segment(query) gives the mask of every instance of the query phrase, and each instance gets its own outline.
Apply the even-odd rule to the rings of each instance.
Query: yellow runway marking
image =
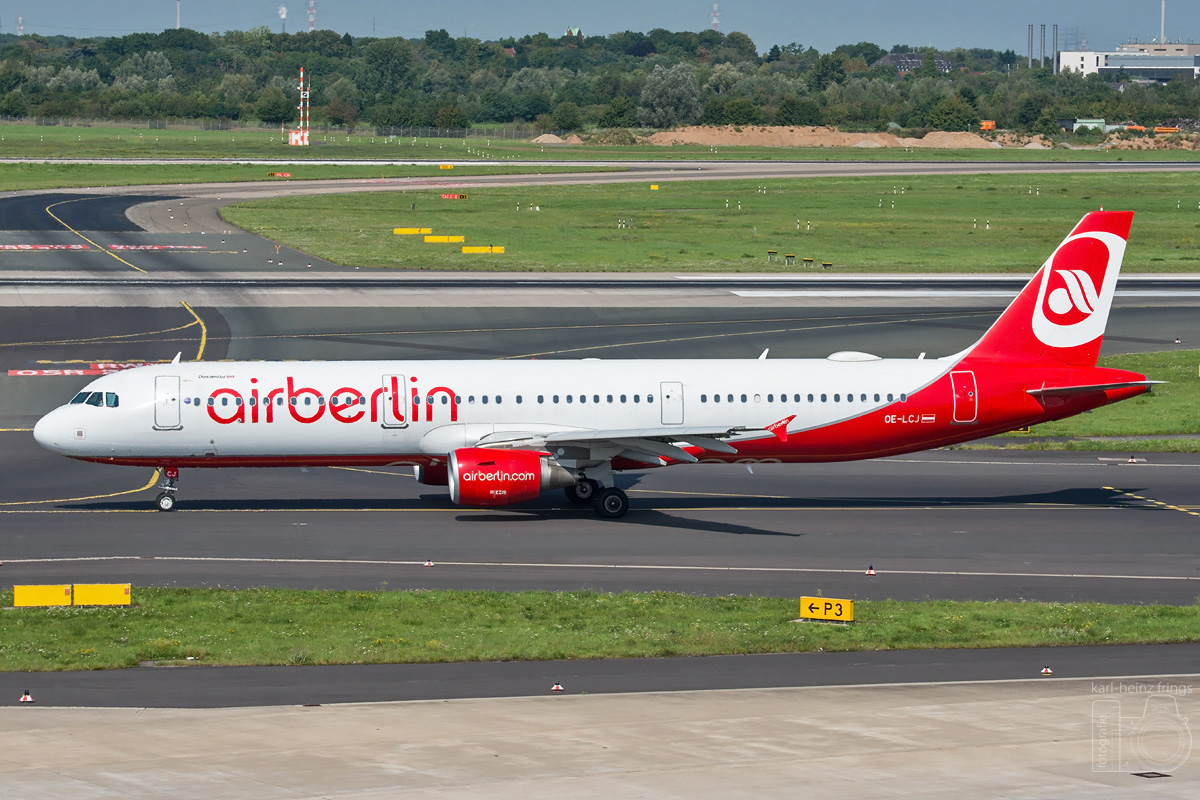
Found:
[[[104,494],[80,497],[45,500],[36,500],[0,503],[0,506],[17,506],[50,504],[85,501],[102,499],[138,493],[151,488],[156,484],[160,477],[160,470],[155,470],[149,482],[143,486],[139,488]],[[11,510],[1,513],[13,513]]]
[[[193,361],[201,361],[207,342],[207,327],[200,317],[191,307],[187,302],[181,301],[181,305],[194,317],[196,322],[201,326],[201,339],[197,355]]]
[[[628,493],[656,494],[713,497],[730,497],[750,499],[792,499],[787,496],[761,495],[735,493],[713,492],[697,492],[666,490],[636,489],[629,489]]]
[[[1163,509],[1171,510],[1188,514],[1192,516],[1200,517],[1200,512],[1176,505],[1165,503],[1165,502],[1117,489],[1113,487],[1105,486],[1105,490],[1112,491],[1124,496],[1142,501]]]
[[[1110,511],[1111,507],[1097,507],[1062,505],[1030,505],[1013,506],[1004,505],[990,506],[958,505],[948,506],[913,505],[909,506],[752,506],[748,505],[726,506],[691,506],[669,507],[641,506],[631,510],[630,515],[645,511],[678,512],[754,512],[761,513],[784,512],[832,512],[959,511],[1026,511],[1030,510],[1067,511]],[[173,513],[209,513],[218,514],[241,513],[347,513],[426,513],[451,514],[508,512],[515,514],[533,514],[577,512],[583,513],[585,509],[568,507],[495,509],[472,507],[435,508],[431,507],[409,508],[386,507],[336,508],[210,508],[177,506]],[[137,509],[60,509],[32,510],[0,508],[0,514],[143,513]],[[147,489],[149,485],[144,488],[91,498],[73,498],[78,501],[128,494]],[[67,502],[72,500],[30,501],[42,503]]]
[[[0,428],[0,432],[32,432],[33,428]]]
[[[117,255],[112,251],[102,247],[78,231],[73,228],[52,212],[50,209],[56,206],[68,203],[76,202],[86,198],[76,198],[74,199],[61,201],[48,206],[44,209],[47,214],[69,231],[106,254],[112,257],[121,263],[143,274],[147,274],[147,271],[136,266]]]

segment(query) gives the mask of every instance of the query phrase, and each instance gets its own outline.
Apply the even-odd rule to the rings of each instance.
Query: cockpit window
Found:
[[[105,392],[105,406],[111,408],[119,407],[119,398],[117,394],[112,392]]]
[[[70,404],[83,404],[88,398],[90,393],[85,391],[78,394],[70,401]]]
[[[99,407],[103,405],[103,393],[99,392],[91,392],[86,400],[86,404]]]

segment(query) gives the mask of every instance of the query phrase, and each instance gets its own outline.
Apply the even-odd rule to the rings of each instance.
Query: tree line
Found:
[[[422,39],[355,37],[326,30],[282,35],[263,27],[210,35],[186,29],[91,38],[0,35],[0,115],[124,119],[196,118],[288,123],[297,119],[297,77],[302,66],[312,81],[311,118],[315,124],[458,128],[475,124],[532,123],[541,129],[566,131],[590,128],[662,128],[686,124],[834,125],[853,130],[918,129],[968,130],[991,118],[1000,128],[1053,133],[1058,117],[1094,117],[1152,125],[1166,118],[1194,118],[1200,105],[1200,81],[1182,77],[1164,85],[1110,84],[1103,78],[1030,67],[1012,51],[959,48],[939,53],[952,65],[947,74],[937,68],[931,49],[895,45],[889,51],[869,42],[842,45],[825,54],[796,43],[774,44],[763,53],[744,33],[648,31],[595,36],[537,34],[491,41],[451,36],[444,30],[427,31]],[[899,75],[894,67],[875,63],[888,53],[924,53],[922,67]]]

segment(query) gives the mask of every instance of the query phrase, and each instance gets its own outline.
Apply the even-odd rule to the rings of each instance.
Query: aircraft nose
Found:
[[[44,448],[52,452],[62,453],[65,445],[70,439],[72,433],[65,419],[61,409],[56,409],[43,417],[34,425],[33,434],[35,441]]]

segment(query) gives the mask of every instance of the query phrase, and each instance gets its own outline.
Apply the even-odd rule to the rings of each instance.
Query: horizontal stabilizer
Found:
[[[1149,388],[1156,384],[1166,383],[1166,381],[1159,381],[1146,380],[1142,381],[1122,382],[1061,387],[1047,387],[1027,390],[1028,394],[1036,397],[1055,396],[1068,396],[1100,391],[1142,387]]]

